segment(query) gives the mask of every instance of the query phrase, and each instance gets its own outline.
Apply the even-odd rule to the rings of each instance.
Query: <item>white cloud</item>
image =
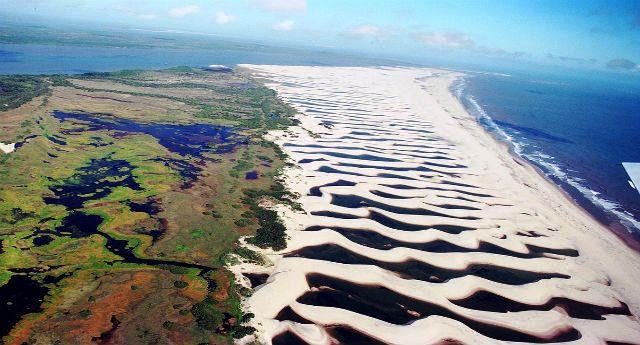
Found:
[[[289,31],[293,29],[295,24],[296,23],[292,20],[285,20],[275,24],[273,27],[273,29],[281,31]]]
[[[154,19],[158,16],[152,13],[143,13],[145,14],[140,14],[137,16],[141,19],[148,20],[152,20]]]
[[[178,18],[183,17],[187,15],[199,12],[200,8],[199,6],[195,5],[190,5],[188,6],[172,8],[168,11],[169,16]]]
[[[437,31],[433,32],[419,33],[415,35],[416,39],[427,45],[436,47],[445,48],[452,48],[456,49],[467,48],[471,48],[475,46],[475,43],[468,35],[461,33],[453,31]]]
[[[140,12],[136,9],[132,7],[119,5],[117,5],[112,7],[111,6],[111,10],[131,16],[137,17],[144,20],[151,20],[157,18],[156,14],[152,13],[142,13]]]
[[[378,26],[374,25],[366,24],[362,24],[364,25],[360,25],[350,28],[346,33],[347,35],[358,38],[371,38],[379,40],[383,40],[389,36],[389,31]]]
[[[499,48],[493,48],[477,44],[471,37],[464,33],[453,31],[434,31],[432,32],[418,32],[413,34],[413,38],[426,45],[432,47],[453,50],[464,50],[476,54],[488,56],[517,59],[530,57],[530,54],[522,51],[516,51],[512,52]]]
[[[307,0],[253,0],[252,3],[259,8],[266,11],[275,12],[305,12],[307,8]]]
[[[355,27],[354,27],[349,30],[349,34],[356,36],[378,36],[380,33],[380,28],[374,25],[360,25]]]
[[[235,16],[228,14],[223,11],[218,11],[215,18],[216,23],[221,24],[226,24],[231,22],[235,20],[236,18]]]

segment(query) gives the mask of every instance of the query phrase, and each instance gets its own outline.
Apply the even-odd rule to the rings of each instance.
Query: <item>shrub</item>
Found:
[[[251,224],[252,222],[250,219],[246,218],[241,218],[234,221],[234,224],[239,227],[245,227]]]
[[[196,318],[196,321],[199,327],[208,330],[215,330],[221,326],[224,319],[223,313],[215,308],[213,298],[207,297],[204,301],[194,304],[191,310],[192,315]]]
[[[181,289],[186,288],[188,285],[188,283],[184,281],[180,280],[176,281],[174,281],[174,287]]]
[[[272,210],[259,209],[258,214],[260,228],[257,229],[255,236],[246,240],[250,243],[263,248],[271,247],[275,250],[281,250],[286,248],[286,228],[281,222],[276,212]]]
[[[238,247],[235,249],[235,253],[239,256],[251,262],[258,264],[264,264],[264,259],[257,253],[256,252],[244,247]]]
[[[232,333],[233,338],[238,339],[243,338],[244,336],[253,334],[256,330],[254,327],[248,326],[235,326],[233,330],[233,335]]]
[[[166,329],[171,331],[175,330],[177,324],[171,321],[168,320],[164,322],[162,326]]]

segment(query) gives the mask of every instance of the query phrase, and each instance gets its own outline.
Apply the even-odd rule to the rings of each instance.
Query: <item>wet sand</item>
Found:
[[[274,264],[267,267],[244,264],[233,267],[241,284],[257,288],[244,307],[256,315],[253,322],[261,342],[327,344],[333,342],[353,343],[434,344],[450,341],[472,344],[496,344],[509,342],[599,344],[608,342],[639,343],[640,325],[636,316],[640,311],[640,256],[568,199],[558,188],[538,174],[534,168],[514,158],[505,145],[496,141],[478,125],[448,90],[460,73],[430,69],[260,66],[245,66],[299,111],[300,126],[269,134],[296,163],[284,172],[286,185],[301,196],[302,213],[279,207],[288,229],[288,248],[279,252],[262,251]]]

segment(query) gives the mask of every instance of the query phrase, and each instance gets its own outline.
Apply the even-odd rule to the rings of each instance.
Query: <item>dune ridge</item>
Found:
[[[253,322],[261,342],[277,344],[299,341],[314,344],[363,341],[371,343],[414,344],[460,343],[491,344],[515,342],[597,344],[610,342],[637,343],[640,339],[640,295],[635,285],[640,279],[640,256],[571,202],[531,167],[512,157],[506,147],[487,135],[448,90],[461,73],[434,69],[274,66],[243,65],[299,111],[300,125],[285,132],[269,133],[296,164],[285,171],[285,183],[300,196],[303,213],[279,207],[288,230],[288,247],[280,252],[262,251],[274,264],[268,267],[244,264],[232,268],[244,286],[250,283],[241,273],[260,273],[270,275],[245,302],[245,307],[255,315]]]

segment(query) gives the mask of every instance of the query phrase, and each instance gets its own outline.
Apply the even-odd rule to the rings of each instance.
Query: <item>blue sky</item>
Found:
[[[134,0],[0,0],[0,14],[35,15],[52,19],[101,23],[110,25],[154,29],[174,29],[250,39],[255,41],[280,42],[328,47],[410,58],[414,60],[439,58],[468,59],[478,58],[533,62],[537,63],[639,71],[640,51],[640,1],[496,1],[304,0],[160,0],[149,1]]]

